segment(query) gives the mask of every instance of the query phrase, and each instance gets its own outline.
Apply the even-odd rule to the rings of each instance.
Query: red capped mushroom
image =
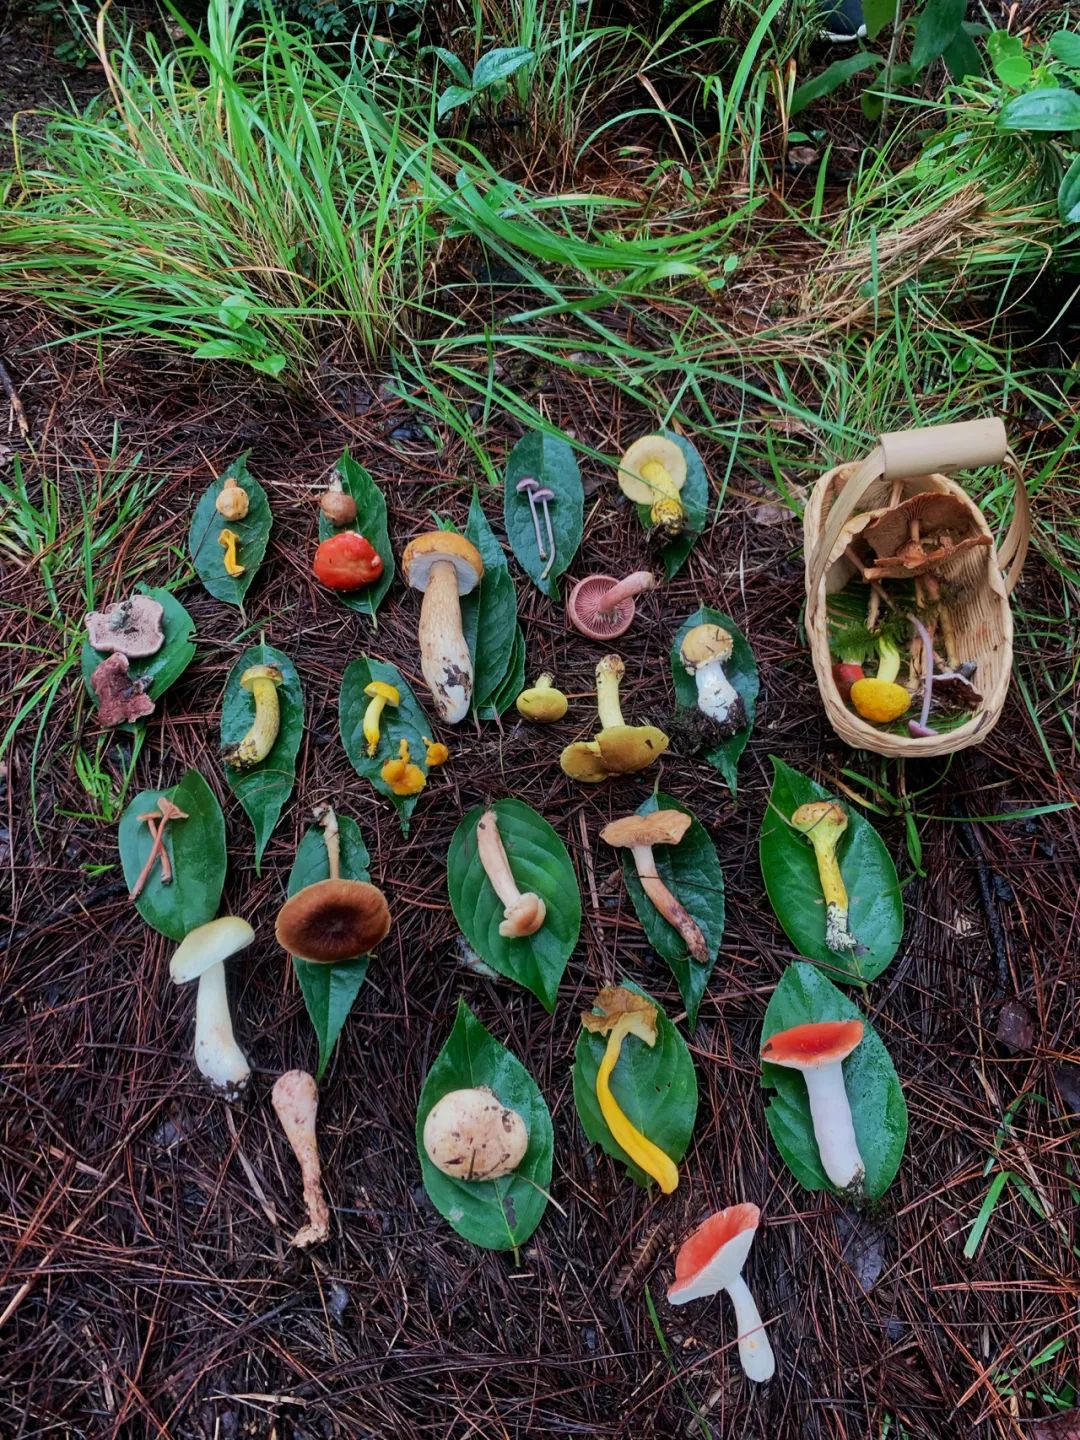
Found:
[[[592,575],[576,583],[567,599],[567,613],[573,627],[588,638],[606,640],[621,635],[630,627],[635,615],[634,597],[656,587],[656,579],[650,571],[637,571],[619,581],[608,575]]]
[[[722,1289],[727,1291],[735,1310],[740,1361],[747,1378],[757,1382],[770,1380],[775,1372],[775,1358],[754,1299],[741,1275],[760,1220],[760,1211],[756,1205],[744,1203],[723,1209],[709,1217],[688,1236],[676,1254],[676,1283],[668,1290],[668,1301],[674,1305],[712,1296]]]
[[[113,726],[134,721],[152,714],[155,708],[153,700],[145,693],[147,683],[145,679],[132,677],[129,672],[128,656],[118,651],[99,664],[92,673],[90,682],[98,701],[98,719],[103,726]]]
[[[807,1088],[815,1136],[823,1169],[831,1182],[843,1191],[860,1190],[865,1174],[865,1166],[859,1151],[842,1070],[843,1061],[859,1046],[865,1034],[862,1020],[853,1019],[845,1021],[823,1021],[798,1025],[772,1035],[762,1044],[761,1059],[770,1064],[801,1071]]]

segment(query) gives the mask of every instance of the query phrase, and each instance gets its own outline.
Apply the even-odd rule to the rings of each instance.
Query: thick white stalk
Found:
[[[741,1275],[733,1278],[725,1287],[734,1307],[738,1334],[738,1344],[741,1365],[748,1378],[756,1382],[761,1383],[771,1379],[775,1372],[775,1357],[754,1299]]]
[[[846,1092],[841,1061],[815,1069],[805,1069],[803,1073],[808,1093],[815,1134],[823,1169],[830,1180],[838,1187],[845,1190],[858,1185],[865,1175],[865,1168],[857,1144],[850,1105]]]
[[[463,634],[457,574],[453,562],[439,561],[432,566],[422,603],[419,627],[422,672],[441,718],[448,724],[458,724],[468,713],[473,687],[473,662]]]
[[[722,661],[714,660],[698,666],[695,673],[698,706],[701,711],[720,724],[724,723],[739,700],[739,695],[725,675]]]
[[[231,1099],[245,1087],[250,1077],[250,1065],[235,1041],[228,1001],[223,962],[206,969],[199,978],[196,1003],[195,1062],[198,1069],[213,1087]]]

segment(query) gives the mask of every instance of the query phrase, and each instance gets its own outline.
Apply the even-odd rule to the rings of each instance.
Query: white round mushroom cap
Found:
[[[223,916],[197,927],[188,933],[175,952],[170,963],[170,976],[174,983],[183,984],[199,978],[214,965],[222,963],[231,956],[250,945],[256,933],[248,922],[237,916]]]

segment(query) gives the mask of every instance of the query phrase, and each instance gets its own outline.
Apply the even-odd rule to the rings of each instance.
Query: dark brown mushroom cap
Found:
[[[368,954],[384,939],[390,929],[391,917],[386,899],[378,888],[368,882],[326,879],[307,886],[289,899],[279,912],[276,923],[276,936],[280,945],[291,954],[313,963],[331,963]]]
[[[901,579],[933,571],[940,573],[952,568],[959,557],[972,549],[992,546],[992,537],[978,531],[966,506],[957,496],[935,492],[923,492],[892,508],[881,512],[861,531],[861,538],[869,545],[877,559],[866,571],[865,579]],[[912,539],[911,526],[917,520],[919,527],[919,540]]]
[[[98,701],[98,721],[106,727],[130,722],[152,714],[155,708],[154,702],[145,692],[146,684],[144,680],[130,676],[128,657],[118,651],[100,663],[91,674],[90,682]]]
[[[155,654],[161,649],[165,638],[162,626],[163,606],[151,597],[139,594],[113,605],[108,611],[88,613],[85,620],[90,646],[103,653],[121,653],[133,658],[144,658]]]

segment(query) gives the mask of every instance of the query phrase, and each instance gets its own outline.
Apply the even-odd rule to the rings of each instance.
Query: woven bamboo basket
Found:
[[[1031,519],[1028,497],[1018,463],[1009,448],[1002,421],[989,419],[880,435],[876,449],[864,460],[834,468],[817,480],[803,519],[807,596],[807,628],[818,685],[832,729],[850,746],[894,758],[930,758],[982,743],[1000,717],[1011,677],[1013,628],[1009,597],[1020,577],[1030,539]],[[976,662],[975,686],[983,698],[978,711],[957,728],[928,738],[889,733],[865,721],[843,701],[833,678],[826,612],[827,597],[841,590],[859,573],[845,553],[851,534],[844,528],[855,514],[881,508],[929,490],[955,496],[968,508],[975,533],[992,536],[982,511],[945,472],[1003,464],[1012,474],[1015,487],[1015,513],[1003,543],[968,550],[947,574],[957,597],[950,606],[957,662]],[[915,645],[916,677],[921,683],[922,647]]]

